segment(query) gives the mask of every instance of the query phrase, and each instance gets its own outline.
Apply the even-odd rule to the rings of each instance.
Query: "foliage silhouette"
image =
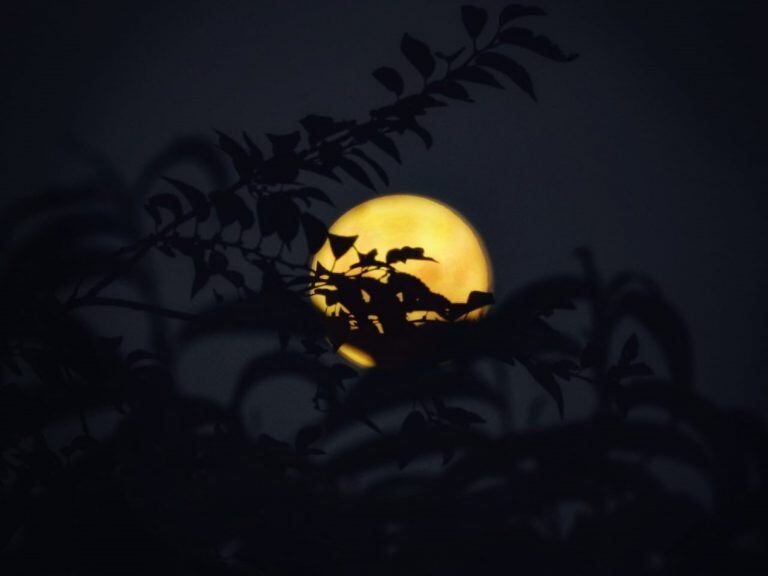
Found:
[[[322,298],[329,314],[327,331],[330,342],[336,348],[343,344],[349,344],[364,350],[380,364],[390,365],[413,361],[415,354],[422,359],[440,351],[434,345],[444,346],[440,333],[449,328],[441,323],[466,318],[468,314],[493,303],[493,296],[489,293],[473,291],[464,303],[452,303],[444,296],[433,291],[417,277],[399,270],[396,265],[411,260],[438,262],[425,254],[423,248],[406,246],[389,250],[383,260],[378,259],[377,248],[363,254],[355,248],[356,236],[339,236],[329,233],[328,238],[331,251],[335,259],[333,268],[329,270],[318,261],[310,274],[308,294]],[[359,260],[344,271],[335,271],[336,261],[354,248]]]
[[[328,240],[336,257],[354,248],[354,238],[334,237],[311,211],[315,203],[331,203],[321,179],[343,180],[371,189],[388,175],[375,153],[402,162],[396,136],[411,132],[429,147],[433,140],[421,117],[452,101],[469,101],[475,84],[500,88],[499,71],[533,98],[531,76],[502,48],[522,48],[558,62],[574,59],[548,40],[516,25],[521,18],[544,14],[540,8],[510,5],[499,14],[495,29],[481,7],[461,8],[468,44],[446,55],[405,34],[400,49],[421,80],[421,90],[406,96],[406,80],[393,66],[380,67],[372,74],[396,99],[359,121],[308,115],[294,132],[267,135],[268,154],[245,132],[240,140],[218,132],[218,147],[236,174],[235,184],[225,184],[219,155],[200,139],[180,139],[161,152],[131,186],[108,176],[77,190],[58,190],[7,207],[2,218],[0,437],[0,547],[5,573],[280,574],[457,574],[498,572],[600,574],[752,574],[766,569],[766,430],[757,417],[724,411],[697,395],[693,386],[690,344],[684,323],[651,280],[628,272],[604,282],[588,250],[577,251],[583,272],[543,279],[506,296],[479,322],[448,322],[492,301],[479,292],[463,303],[451,303],[396,269],[397,262],[430,257],[420,247],[404,246],[385,255],[360,253],[359,268],[341,272],[310,268],[297,254],[312,255]],[[227,404],[182,395],[173,360],[193,343],[235,332],[275,334],[280,348],[251,358]],[[296,375],[313,390],[316,415],[290,439],[251,434],[243,407],[249,394],[273,377]],[[334,360],[332,348],[346,337],[351,319],[368,331],[371,306],[387,333],[404,331],[396,340],[422,352],[362,373]],[[213,304],[193,312],[165,307],[145,258],[154,253],[190,264],[190,297],[213,296]],[[105,337],[89,316],[95,306],[141,315],[152,322],[146,347],[132,348],[120,338]],[[528,425],[492,427],[493,420],[509,423],[509,390],[530,377],[549,398],[531,405]],[[351,317],[331,330],[306,299],[312,292],[342,303]],[[653,372],[641,355],[647,344],[621,330],[628,318],[635,321],[664,358]],[[587,314],[590,332],[585,342],[557,328],[557,320],[568,311]],[[564,393],[577,387],[597,399],[589,415],[569,417]],[[687,469],[705,487],[700,491],[675,489],[663,462]],[[211,178],[207,188],[180,181],[176,171],[191,161]],[[56,425],[75,422],[78,429],[62,449],[55,449]],[[131,203],[141,197],[154,229],[146,235]],[[111,415],[115,429],[97,432],[90,419],[96,413]],[[554,401],[561,420],[539,423],[541,409]],[[355,291],[364,289],[373,297],[358,313]],[[414,310],[436,315],[418,323],[407,319]],[[373,271],[387,275],[388,282],[368,282]],[[163,191],[151,190],[163,176]],[[180,333],[168,325],[182,321]]]

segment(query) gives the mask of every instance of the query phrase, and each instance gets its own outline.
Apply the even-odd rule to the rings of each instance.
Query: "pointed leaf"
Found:
[[[470,37],[474,40],[480,35],[487,21],[488,16],[486,10],[474,6],[466,5],[461,7],[462,21]]]
[[[375,79],[379,81],[385,88],[399,96],[403,93],[404,87],[404,82],[398,71],[390,67],[380,67],[372,73]]]
[[[272,145],[274,155],[285,155],[293,153],[300,141],[301,136],[298,130],[288,134],[282,135],[270,134],[268,132],[267,137]]]
[[[191,297],[194,297],[208,282],[211,276],[211,272],[201,254],[200,254],[193,260],[194,268],[194,277],[191,289]]]
[[[430,85],[429,90],[457,100],[468,102],[474,102],[465,88],[465,87],[458,83],[450,80],[442,80],[444,81],[435,82]]]
[[[529,372],[533,377],[550,395],[556,402],[561,419],[564,418],[564,401],[561,387],[555,378],[551,368],[545,364],[535,364],[526,362],[525,365]]]
[[[244,141],[245,141],[251,158],[255,166],[263,162],[263,154],[258,146],[254,142],[250,137],[247,132],[243,131],[242,133]]]
[[[406,128],[418,136],[422,140],[424,144],[427,149],[431,148],[433,141],[431,134],[424,127],[419,124],[414,119],[407,123]]]
[[[463,53],[466,48],[462,47],[450,54],[446,54],[439,51],[435,51],[435,56],[449,63],[453,62]]]
[[[249,153],[234,139],[220,131],[216,131],[219,137],[219,144],[222,150],[229,156],[233,163],[234,168],[242,178],[248,177],[253,169],[253,164],[251,161]]]
[[[456,70],[450,75],[453,79],[465,81],[491,86],[498,88],[504,88],[493,75],[486,70],[477,66],[467,66]]]
[[[408,260],[419,260],[436,262],[435,258],[428,257],[424,255],[424,249],[420,247],[414,247],[406,246],[398,249],[391,249],[387,252],[386,259],[386,264],[391,264],[399,262],[405,262]]]
[[[358,236],[340,236],[328,233],[328,238],[333,255],[336,259],[340,258],[350,250],[357,240]]]
[[[374,170],[385,185],[389,185],[389,179],[387,174],[380,164],[374,160],[369,156],[359,149],[355,148],[350,151],[351,154],[356,156],[360,158],[366,163]]]
[[[565,54],[562,49],[552,42],[549,38],[540,35],[536,35],[530,30],[517,27],[512,27],[501,31],[498,38],[504,43],[522,47],[551,60],[562,62],[566,62],[574,60],[578,54]]]
[[[467,305],[470,310],[492,305],[495,301],[493,294],[489,292],[477,291],[471,291],[467,300]]]
[[[451,424],[464,427],[473,424],[485,423],[485,421],[482,417],[475,413],[459,407],[441,407],[438,412],[439,416]]]
[[[366,172],[357,164],[348,158],[340,157],[337,161],[339,168],[345,172],[356,181],[370,189],[375,191],[375,187]]]
[[[264,237],[269,237],[277,231],[277,219],[274,201],[271,196],[261,196],[257,203],[257,211],[260,234]]]
[[[327,234],[327,229],[324,223],[310,213],[305,212],[301,214],[301,220],[307,243],[307,247],[310,254],[315,254],[321,248],[325,241]]]
[[[204,193],[199,190],[195,187],[182,181],[167,177],[162,178],[177,189],[185,198],[190,205],[192,209],[197,215],[197,219],[200,223],[206,221],[210,215],[210,205],[207,200]]]
[[[333,203],[326,193],[318,188],[314,187],[305,187],[290,192],[292,196],[304,202],[308,205],[310,204],[309,200],[312,199],[326,203],[330,205],[334,205]]]
[[[425,43],[413,37],[406,33],[403,37],[401,43],[401,50],[408,60],[418,71],[425,79],[433,74],[435,67],[435,62],[430,49]]]
[[[530,76],[524,67],[508,56],[492,52],[486,52],[478,56],[477,61],[478,65],[489,67],[505,74],[519,87],[529,95],[532,99],[536,100],[532,82]]]
[[[394,159],[396,162],[401,163],[401,160],[399,152],[393,140],[384,134],[378,133],[374,133],[369,137],[372,144],[376,146],[385,153]]]
[[[412,410],[402,423],[400,433],[405,436],[411,438],[417,437],[423,434],[427,428],[427,422],[422,412],[417,410]]]
[[[169,193],[161,193],[153,196],[148,199],[147,204],[156,208],[161,208],[170,211],[176,219],[180,218],[183,212],[180,200],[177,196]]]

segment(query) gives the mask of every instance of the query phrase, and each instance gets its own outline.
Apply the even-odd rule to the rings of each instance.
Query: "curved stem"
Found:
[[[184,312],[134,301],[118,298],[94,296],[80,298],[69,305],[70,309],[93,306],[106,306],[146,312],[167,318],[185,321],[191,321],[198,317],[193,313]]]

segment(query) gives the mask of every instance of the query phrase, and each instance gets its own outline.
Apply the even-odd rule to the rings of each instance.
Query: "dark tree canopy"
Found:
[[[0,558],[11,574],[492,574],[755,574],[766,569],[766,429],[756,416],[726,412],[697,395],[692,377],[690,344],[685,324],[651,278],[629,272],[603,279],[589,250],[576,250],[581,273],[553,275],[503,296],[473,291],[465,302],[451,302],[396,266],[410,259],[430,259],[422,246],[403,246],[385,253],[358,253],[359,263],[344,272],[309,266],[310,258],[328,241],[336,258],[355,249],[355,237],[331,236],[315,208],[333,203],[323,184],[334,180],[369,191],[388,186],[390,171],[403,161],[402,139],[415,137],[431,148],[430,122],[451,121],[449,108],[482,98],[484,90],[513,88],[535,98],[533,79],[516,57],[522,50],[562,64],[576,56],[526,27],[545,11],[512,3],[497,15],[472,5],[459,10],[466,36],[444,52],[407,33],[401,37],[402,66],[385,65],[372,71],[389,98],[361,120],[310,114],[281,134],[217,134],[215,147],[205,138],[180,139],[153,157],[131,185],[104,175],[77,189],[52,189],[10,205],[0,216]],[[250,358],[226,404],[185,394],[173,361],[191,346],[233,333],[270,335],[275,346]],[[244,407],[247,396],[271,378],[292,375],[313,388],[314,414],[291,439],[252,433]],[[146,261],[157,256],[188,267],[191,282],[169,308]],[[96,309],[141,316],[150,325],[147,342],[138,347],[92,320]],[[386,362],[371,370],[357,371],[339,360],[334,351],[343,341],[364,344]],[[511,390],[528,379],[542,391],[523,423],[511,423]],[[586,415],[571,417],[564,392],[577,389],[596,399]],[[682,467],[701,482],[702,491],[677,491],[668,480]],[[572,335],[559,321],[570,314],[582,314],[588,324],[587,334]],[[184,182],[176,172],[191,161],[211,183]],[[343,311],[327,320],[308,302],[312,294]],[[467,313],[494,304],[478,322],[462,322]],[[109,416],[111,427],[96,430],[94,415]],[[658,367],[644,356],[649,347],[660,352]],[[143,215],[116,198],[138,199]],[[549,406],[559,415],[553,422],[542,417]]]

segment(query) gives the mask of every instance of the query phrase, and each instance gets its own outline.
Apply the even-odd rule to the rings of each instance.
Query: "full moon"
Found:
[[[376,250],[381,259],[389,250],[407,247],[422,247],[427,260],[410,259],[393,264],[397,271],[412,275],[421,280],[431,291],[442,295],[452,302],[465,302],[472,291],[490,292],[492,285],[492,268],[482,240],[471,224],[456,211],[443,203],[428,197],[411,194],[394,194],[374,198],[349,209],[330,228],[328,233],[339,236],[357,236],[354,248],[335,260],[328,240],[313,258],[312,267],[317,268],[318,263],[327,269],[340,273],[351,269],[359,260],[359,255]],[[373,357],[365,351],[349,344],[342,344],[338,351],[342,356],[359,366],[369,367],[375,364]],[[313,295],[312,302],[329,316],[335,313],[334,306],[328,306],[323,296]],[[483,315],[484,309],[476,309],[465,316],[469,319],[475,319]]]

